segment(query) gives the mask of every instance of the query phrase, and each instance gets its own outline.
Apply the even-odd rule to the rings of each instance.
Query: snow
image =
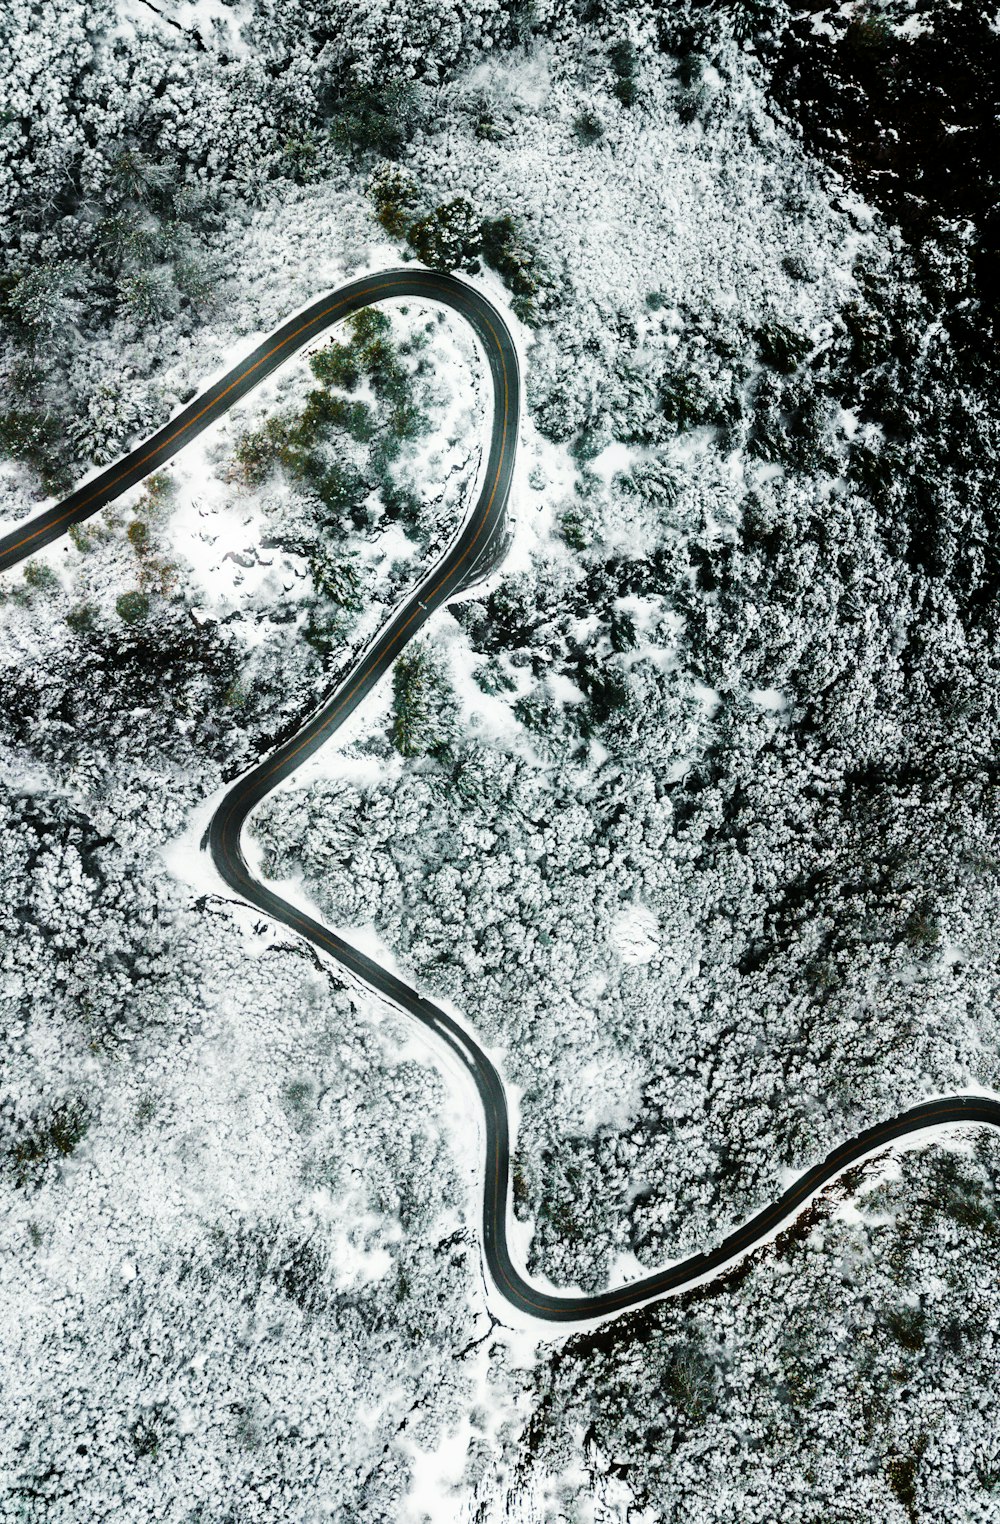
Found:
[[[472,90],[484,89],[488,92],[496,92],[512,103],[529,110],[543,108],[549,101],[553,87],[552,70],[555,61],[553,50],[542,44],[518,54],[505,54],[494,60],[487,56],[466,72],[462,85]]]
[[[264,518],[252,497],[236,498],[217,472],[220,447],[232,440],[235,422],[225,418],[186,448],[168,470],[176,489],[176,502],[171,512],[169,530],[174,550],[188,565],[198,592],[193,600],[196,618],[223,618],[232,611],[284,588],[287,580],[305,575],[292,559],[273,551],[263,552],[260,544],[265,535]],[[247,639],[260,641],[266,637],[266,626],[256,625],[247,630]]]
[[[628,472],[637,461],[648,458],[651,452],[647,450],[615,441],[599,452],[588,464],[590,469],[608,485],[615,474]]]
[[[781,691],[775,688],[755,688],[750,690],[748,696],[751,702],[763,709],[778,714],[788,708],[788,701]]]
[[[637,966],[648,963],[660,949],[659,926],[655,914],[641,903],[634,903],[622,908],[611,921],[610,938],[623,961],[630,966]]]
[[[693,694],[699,704],[709,717],[713,716],[721,704],[721,697],[719,691],[695,680],[691,685]]]
[[[43,1477],[54,1455],[74,1508],[101,1513],[111,1488],[84,1482],[72,1407],[112,1435],[100,1463],[128,1486],[141,1471],[124,1442],[137,1412],[170,1395],[185,1445],[156,1461],[175,1495],[139,1490],[113,1504],[126,1517],[174,1517],[176,1499],[209,1511],[357,1512],[350,1478],[393,1479],[360,1505],[374,1517],[641,1519],[630,1470],[663,1467],[662,1495],[700,1519],[725,1510],[767,1524],[775,1495],[797,1519],[808,1451],[810,1507],[879,1481],[883,1455],[840,1464],[856,1436],[839,1418],[859,1369],[839,1365],[850,1342],[874,1351],[883,1306],[960,1298],[944,1328],[986,1327],[972,1254],[946,1216],[917,1251],[887,1237],[906,1209],[866,1210],[871,1192],[930,1177],[931,1148],[889,1154],[794,1259],[762,1256],[747,1285],[651,1319],[649,1341],[600,1360],[562,1343],[573,1330],[489,1330],[477,1272],[481,1113],[464,1064],[410,1022],[383,1019],[372,996],[317,973],[286,931],[226,898],[200,843],[223,762],[181,747],[201,714],[178,721],[174,766],[135,754],[134,733],[153,713],[124,697],[118,755],[97,736],[67,758],[61,695],[66,600],[91,580],[110,623],[121,565],[107,562],[50,549],[60,582],[51,606],[6,604],[11,675],[46,678],[2,767],[16,797],[67,801],[113,842],[121,893],[141,886],[146,943],[122,985],[112,1044],[59,989],[76,975],[28,917],[10,940],[7,992],[31,1028],[10,1044],[10,1095],[27,1115],[67,1076],[101,1099],[91,1134],[37,1196],[13,1188],[2,1242],[13,1435],[31,1451],[16,1479]],[[903,989],[924,1013],[911,1064],[929,1094],[974,1064],[993,1075],[989,1019],[966,965],[992,960],[987,918],[959,903],[926,958],[898,938],[883,966],[850,947],[870,982],[835,1006],[780,983],[801,942],[821,939],[820,916],[795,927],[776,969],[727,983],[738,933],[755,952],[781,889],[803,871],[812,837],[838,851],[831,815],[809,817],[776,745],[794,711],[796,662],[812,664],[815,692],[830,674],[798,608],[753,603],[759,625],[722,624],[694,682],[686,664],[690,616],[658,594],[615,601],[635,621],[637,644],[606,658],[636,683],[652,670],[668,722],[655,759],[608,736],[569,760],[536,755],[512,705],[538,688],[570,709],[584,694],[559,663],[558,639],[599,644],[607,612],[575,615],[532,649],[507,697],[484,695],[472,675],[480,659],[458,622],[438,614],[426,636],[447,660],[466,738],[531,769],[508,823],[508,851],[541,916],[563,895],[545,942],[506,949],[491,993],[494,1045],[524,1163],[538,1170],[565,1145],[609,1144],[579,1193],[580,1223],[556,1243],[543,1213],[508,1230],[522,1264],[533,1246],[564,1290],[583,1256],[601,1255],[611,1285],[644,1272],[624,1243],[643,1167],[666,1220],[690,1232],[719,1217],[719,1136],[746,1145],[748,1164],[723,1185],[750,1208],[773,1184],[773,1093],[791,1076],[828,1101],[828,1113],[801,1119],[796,1157],[820,1149],[845,1114],[867,1114],[895,1081],[855,1061],[895,1017],[885,991]],[[554,272],[565,306],[518,340],[529,401],[511,507],[512,552],[471,599],[542,569],[570,585],[611,550],[637,561],[661,545],[736,546],[743,500],[815,509],[841,534],[846,476],[832,476],[810,502],[808,472],[729,453],[718,427],[688,429],[655,449],[612,441],[582,467],[567,443],[586,428],[609,440],[632,421],[665,354],[681,355],[697,322],[749,353],[756,328],[775,320],[825,344],[845,302],[860,298],[851,267],[885,232],[849,195],[834,209],[801,152],[762,111],[757,65],[709,64],[704,120],[678,122],[673,58],[643,53],[643,108],[623,113],[607,93],[607,40],[573,35],[486,60],[435,88],[435,123],[407,146],[430,200],[466,189],[487,216],[515,206]],[[318,185],[282,186],[223,236],[220,262],[231,269],[219,309],[188,337],[163,324],[164,372],[139,336],[113,356],[80,332],[80,375],[128,382],[140,409],[166,405],[325,284],[397,262],[345,161]],[[235,433],[303,389],[300,361],[177,460],[170,547],[188,568],[195,619],[223,619],[283,674],[287,653],[258,605],[305,593],[305,562],[262,552],[268,499],[231,491],[218,473]],[[644,1423],[665,1405],[655,1362],[707,1326],[733,1378],[704,1423],[673,1415],[672,1454],[581,1436],[616,1420],[600,1384],[621,1369]],[[441,533],[483,460],[469,439],[481,412],[462,339],[443,330],[436,356],[443,426],[408,462],[439,496]],[[817,1317],[838,1271],[837,1314],[813,1341],[835,1384],[819,1412],[794,1399],[797,1474],[746,1502],[743,1473],[788,1471],[765,1394],[792,1390],[783,1365],[804,1304]],[[390,795],[404,764],[359,744],[387,724],[388,683],[283,793],[324,779]],[[569,547],[559,525],[584,489],[618,495],[617,477],[653,460],[677,470],[678,498],[644,520],[607,506],[591,558]],[[929,1446],[919,1485],[952,1485],[974,1444],[954,1384],[924,1359],[936,1384],[911,1402]],[[117,903],[44,853],[25,876],[43,913],[61,890],[75,962],[89,958],[90,912],[132,953]],[[705,786],[715,810],[674,831],[685,791],[664,791],[699,761],[724,759],[722,698],[742,742],[740,850],[726,852],[730,794]],[[331,1311],[305,1312],[277,1274],[289,1235],[319,1231],[332,1286],[344,1295]],[[873,744],[862,717],[872,645],[848,669],[859,696],[823,758],[803,757],[807,787],[832,793],[830,752]],[[161,0],[166,14],[238,55],[248,7]],[[474,140],[463,92],[483,89],[511,105],[516,125],[501,145]],[[859,638],[889,609],[876,554],[849,523],[843,551],[873,572]],[[375,874],[370,915],[344,933],[389,967],[409,961],[379,922]],[[205,1245],[218,1247],[272,1256],[260,1285],[220,1270]],[[358,547],[373,579],[411,549],[395,528]],[[139,0],[123,0],[119,28],[183,45]],[[586,155],[570,140],[573,114],[595,102],[606,137]],[[979,1168],[981,1134],[965,1127],[926,1137]],[[561,444],[541,438],[530,415],[565,392]],[[22,468],[3,472],[0,507],[14,519],[31,480]],[[527,1394],[539,1339],[552,1336],[564,1355]],[[342,651],[344,662],[385,618],[376,595]],[[834,415],[841,442],[870,437],[861,404]],[[232,1415],[255,1402],[286,1429],[233,1428]],[[282,892],[317,916],[315,888],[300,874],[281,879]],[[787,640],[783,667],[733,648],[748,630],[764,649]],[[568,896],[562,882],[585,851],[605,855]],[[762,1092],[732,1106],[750,1052]],[[480,1018],[475,984],[459,981],[470,1032]],[[700,853],[717,881],[696,900],[694,860]],[[817,279],[795,282],[780,265],[789,249]],[[160,819],[187,821],[158,859]],[[902,1401],[885,1442],[906,1454]],[[647,1097],[677,1132],[645,1130]],[[899,1511],[884,1487],[858,1516]],[[287,1097],[304,1075],[309,1101],[296,1119]],[[161,1108],[153,1125],[134,1121],[149,1090]],[[715,1469],[713,1514],[692,1489]],[[941,671],[959,662],[943,617]],[[551,1073],[531,1049],[532,1030],[550,1042]],[[435,903],[412,892],[405,911],[417,922]],[[392,6],[355,19],[391,31]],[[443,1266],[452,1237],[467,1255],[453,1273]],[[545,1456],[526,1454],[524,1434],[542,1431]],[[891,757],[893,711],[876,718]],[[970,897],[988,904],[988,874]],[[596,879],[606,893],[580,908]],[[454,805],[459,830],[478,823]],[[696,611],[715,621],[722,598]]]
[[[411,1458],[412,1464],[410,1492],[403,1502],[408,1518],[433,1524],[445,1524],[446,1520],[458,1518],[462,1499],[456,1495],[463,1476],[472,1428],[468,1419],[462,1419],[450,1433],[446,1428],[433,1450],[423,1450],[408,1441],[404,1441],[404,1448]]]

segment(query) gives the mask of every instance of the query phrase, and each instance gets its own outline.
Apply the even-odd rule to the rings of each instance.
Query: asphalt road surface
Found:
[[[318,301],[279,328],[239,364],[133,452],[0,540],[0,572],[19,563],[159,468],[257,384],[333,324],[373,303],[391,298],[423,298],[449,307],[468,321],[486,355],[493,391],[493,415],[485,474],[478,497],[440,562],[389,620],[340,685],[297,734],[231,786],[211,820],[206,843],[226,885],[268,917],[289,927],[425,1026],[460,1061],[479,1093],[484,1119],[482,1250],[490,1282],[521,1316],[559,1324],[584,1324],[687,1288],[721,1272],[784,1228],[819,1190],[852,1165],[880,1148],[945,1124],[974,1123],[1000,1127],[1000,1103],[985,1097],[959,1095],[923,1103],[860,1133],[801,1176],[785,1193],[711,1248],[621,1287],[592,1294],[556,1294],[532,1285],[512,1263],[507,1236],[510,1172],[509,1118],[503,1085],[496,1068],[468,1031],[432,1001],[280,897],[250,873],[242,848],[242,830],[250,812],[338,729],[388,671],[394,659],[435,610],[488,569],[502,551],[520,415],[520,378],[515,347],[501,313],[473,287],[450,276],[406,268],[362,277]]]

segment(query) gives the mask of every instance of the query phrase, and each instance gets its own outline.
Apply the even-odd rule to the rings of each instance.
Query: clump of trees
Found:
[[[1000,68],[1000,40],[988,8],[931,4],[921,8],[919,28],[905,28],[892,10],[874,5],[860,5],[845,15],[832,3],[808,18],[791,14],[772,53],[770,87],[779,105],[794,112],[809,145],[894,220],[919,255],[923,274],[951,309],[953,329],[975,350],[979,347],[984,323],[991,331],[1000,316],[1000,221],[996,214],[1000,158],[996,109],[996,81]],[[951,257],[942,264],[938,250],[948,248]]]
[[[428,423],[416,404],[411,377],[392,346],[390,321],[384,314],[371,307],[349,319],[349,342],[333,342],[311,357],[310,366],[320,386],[310,392],[301,411],[272,417],[258,430],[242,435],[234,451],[239,475],[250,485],[261,485],[278,465],[310,491],[321,507],[325,527],[342,530],[347,521],[359,525],[367,519],[364,505],[370,494],[389,484],[389,469],[405,442],[424,434]],[[354,391],[364,380],[376,398],[376,406],[340,394]],[[390,517],[394,493],[387,492]],[[361,458],[351,445],[365,447]]]
[[[396,165],[384,165],[372,176],[368,188],[378,222],[395,237],[405,237],[415,254],[428,266],[441,271],[466,270],[475,273],[481,259],[494,268],[512,291],[514,310],[523,321],[537,322],[537,302],[545,278],[541,262],[529,239],[523,222],[507,212],[495,218],[481,218],[468,198],[460,195],[420,213],[423,200],[417,183],[409,173]]]
[[[635,103],[638,95],[638,75],[639,55],[634,43],[627,39],[622,39],[612,46],[609,56],[613,79],[612,90],[623,106],[630,107]]]
[[[233,225],[288,182],[306,184],[382,161],[388,174],[420,124],[429,124],[431,93],[471,59],[524,40],[536,23],[528,0],[482,1],[415,20],[400,0],[369,14],[357,8],[337,27],[300,0],[265,13],[218,19],[217,26],[170,26],[154,6],[123,34],[98,14],[82,32],[68,13],[50,9],[41,17],[28,0],[11,0],[5,33],[9,55],[0,97],[0,316],[4,398],[0,411],[0,450],[28,463],[47,492],[65,489],[85,461],[113,459],[140,430],[161,420],[164,402],[147,383],[177,352],[177,340],[201,327],[218,300],[221,249]],[[397,178],[395,209],[382,212],[386,228],[398,238],[432,211],[399,199],[404,180]],[[433,225],[422,233],[431,258],[468,257],[462,241]],[[101,358],[84,374],[80,354]],[[133,86],[125,100],[119,84],[126,77]]]
[[[90,1127],[91,1117],[87,1104],[78,1096],[69,1096],[54,1103],[50,1108],[39,1113],[26,1124],[8,1148],[5,1162],[14,1186],[22,1190],[40,1186],[50,1168],[73,1154]]]
[[[604,136],[604,126],[598,114],[593,109],[589,108],[578,114],[574,120],[573,127],[574,134],[580,143],[587,146],[597,143]]]
[[[969,1154],[931,1149],[902,1158],[902,1179],[861,1191],[861,1212],[849,1222],[831,1220],[759,1253],[716,1285],[650,1307],[573,1339],[536,1370],[532,1418],[515,1447],[545,1479],[575,1434],[585,1433],[586,1476],[564,1507],[619,1485],[622,1511],[662,1511],[683,1487],[685,1517],[709,1524],[740,1514],[770,1518],[861,1515],[944,1524],[961,1512],[990,1515],[1000,1479],[995,1442],[981,1383],[970,1393],[963,1373],[972,1360],[989,1373],[989,1397],[996,1391],[997,1332],[989,1310],[1000,1259],[1000,1233],[995,1186],[997,1140],[981,1134]],[[975,1220],[951,1215],[952,1191],[977,1203]],[[718,1456],[724,1446],[732,1478],[720,1495]],[[795,1428],[793,1448],[770,1437]],[[848,1420],[861,1401],[865,1423]]]
[[[457,197],[436,207],[431,213],[412,224],[407,231],[407,240],[420,259],[432,268],[446,271],[471,268],[482,248],[482,238],[480,224],[472,205],[465,197]]]
[[[512,309],[521,320],[530,324],[538,321],[538,298],[543,279],[540,261],[528,240],[523,224],[508,213],[496,218],[479,219],[469,201],[462,196],[439,206],[409,227],[406,237],[415,253],[432,268],[448,271],[455,269],[477,270],[481,258],[495,269],[513,293]]]
[[[448,755],[455,734],[456,708],[452,690],[440,658],[427,643],[414,641],[397,659],[393,669],[393,693],[392,742],[398,752],[405,758],[429,756],[441,759]]]
[[[461,485],[459,476],[444,484],[443,496],[413,489],[403,451],[428,433],[430,411],[437,399],[427,380],[430,365],[424,352],[436,325],[428,320],[397,342],[388,313],[372,306],[352,316],[337,336],[309,358],[316,384],[296,408],[286,408],[237,440],[229,478],[257,488],[273,485],[260,496],[269,524],[268,542],[308,566],[311,588],[301,628],[305,643],[326,662],[343,653],[356,613],[375,596],[373,586],[381,556],[359,556],[351,535],[360,529],[374,541],[390,523],[400,526],[412,544],[412,551],[393,551],[394,560],[386,563],[389,597],[401,596],[415,573],[409,562],[435,539]]]

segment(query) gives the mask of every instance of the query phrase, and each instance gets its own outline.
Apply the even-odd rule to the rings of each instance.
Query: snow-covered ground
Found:
[[[375,222],[368,181],[382,157],[328,126],[340,110],[392,109],[397,71],[415,82],[396,145],[423,215],[461,194],[482,219],[516,215],[538,277],[537,326],[517,326],[527,397],[506,561],[425,632],[441,731],[415,759],[392,749],[392,684],[266,809],[249,848],[289,894],[437,996],[488,1044],[508,1082],[518,1145],[511,1243],[550,1285],[614,1283],[724,1231],[846,1133],[922,1095],[997,1085],[995,828],[992,811],[996,655],[989,613],[991,406],[923,292],[901,237],[845,187],[831,188],[771,104],[753,46],[666,7],[588,21],[542,2],[516,48],[509,6],[347,6],[318,23],[314,6],[96,0],[42,8],[11,0],[11,60],[0,88],[0,215],[18,240],[1,287],[5,441],[53,422],[73,468],[120,453],[299,306],[407,252]],[[886,1162],[725,1284],[539,1352],[535,1338],[494,1326],[478,1252],[480,1118],[469,1088],[406,1023],[219,892],[200,845],[212,800],[315,702],[442,546],[475,487],[486,420],[479,362],[461,328],[412,303],[394,309],[394,344],[427,337],[408,362],[431,426],[392,467],[422,498],[417,538],[377,515],[342,541],[366,594],[334,630],[316,587],[307,495],[281,471],[251,488],[232,467],[240,435],[303,403],[313,379],[303,356],[114,510],[10,580],[0,610],[0,997],[4,1028],[0,1242],[0,1519],[357,1520],[359,1524],[861,1518],[941,1524],[993,1518],[996,1498],[996,1145],[972,1138]],[[1,464],[1,522],[22,518],[48,491],[35,465]],[[816,15],[814,35],[832,42],[855,13]],[[473,275],[506,310],[511,294],[493,272]]]

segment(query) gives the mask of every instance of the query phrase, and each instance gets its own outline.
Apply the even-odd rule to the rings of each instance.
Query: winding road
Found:
[[[441,1008],[253,877],[242,850],[242,831],[250,812],[338,729],[388,671],[394,659],[433,612],[495,562],[505,531],[505,512],[513,474],[521,404],[520,376],[515,344],[500,312],[474,287],[453,277],[409,267],[365,276],[319,300],[280,327],[240,363],[127,456],[0,540],[0,571],[7,571],[99,510],[160,467],[265,378],[333,324],[373,303],[392,298],[421,298],[447,306],[468,321],[486,356],[493,392],[493,415],[485,474],[476,502],[440,561],[391,618],[321,708],[288,741],[230,787],[211,820],[207,840],[217,871],[238,896],[296,932],[427,1028],[466,1070],[479,1093],[484,1119],[482,1249],[490,1283],[521,1317],[553,1324],[583,1325],[712,1279],[783,1230],[824,1187],[851,1166],[888,1145],[955,1122],[1000,1126],[1000,1102],[979,1095],[957,1095],[928,1101],[858,1134],[796,1180],[780,1197],[714,1246],[625,1285],[593,1294],[559,1294],[532,1284],[513,1262],[508,1241],[510,1189],[510,1125],[504,1087],[496,1067],[469,1031]]]

